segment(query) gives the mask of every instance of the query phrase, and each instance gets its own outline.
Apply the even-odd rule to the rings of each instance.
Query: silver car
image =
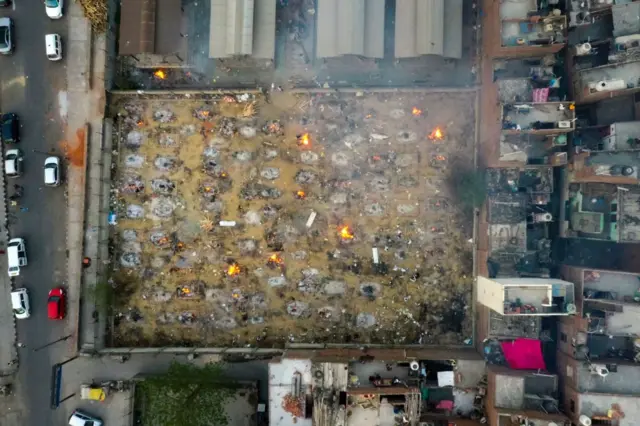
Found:
[[[0,18],[0,53],[7,55],[12,53],[14,49],[13,32],[13,21],[9,17]]]

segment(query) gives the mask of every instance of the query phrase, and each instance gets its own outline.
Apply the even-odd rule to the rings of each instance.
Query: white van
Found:
[[[30,317],[30,306],[28,293],[27,289],[23,288],[19,288],[11,293],[11,301],[12,309],[14,314],[17,319],[25,319]]]
[[[45,36],[46,54],[48,59],[52,61],[57,61],[62,59],[62,52],[61,37],[57,34],[47,34]]]
[[[11,277],[20,276],[20,268],[27,265],[26,249],[24,240],[21,238],[14,238],[9,241],[7,246],[8,264],[8,275]]]

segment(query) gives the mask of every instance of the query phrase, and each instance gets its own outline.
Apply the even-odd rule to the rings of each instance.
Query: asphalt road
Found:
[[[46,313],[46,301],[48,292],[52,287],[63,284],[65,265],[65,229],[66,205],[63,186],[56,188],[44,188],[42,166],[47,152],[55,152],[60,156],[64,132],[66,108],[63,95],[66,85],[65,61],[51,62],[46,58],[44,38],[46,33],[57,33],[62,36],[64,53],[64,41],[67,35],[67,18],[52,21],[47,17],[42,0],[14,0],[14,7],[0,9],[0,16],[8,16],[14,19],[16,48],[13,55],[0,57],[0,104],[2,112],[16,112],[21,120],[21,141],[19,145],[25,156],[23,177],[8,181],[8,194],[13,193],[13,183],[24,186],[24,195],[19,204],[29,210],[22,213],[17,207],[10,207],[9,230],[11,237],[22,237],[26,240],[28,265],[15,280],[15,287],[25,287],[30,291],[31,319],[17,321],[18,341],[27,347],[19,349],[20,366],[15,390],[24,402],[23,419],[25,425],[63,424],[62,414],[49,410],[51,368],[54,363],[64,360],[65,344],[61,342],[38,349],[65,336],[65,321],[48,321]]]

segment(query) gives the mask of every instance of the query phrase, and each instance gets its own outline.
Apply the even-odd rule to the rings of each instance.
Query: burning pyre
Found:
[[[444,137],[444,135],[442,131],[439,127],[436,127],[428,136],[429,139],[433,141],[439,141],[443,139]]]
[[[305,133],[297,136],[298,141],[298,145],[302,147],[307,147],[309,146],[311,142],[310,137],[308,133]]]
[[[340,234],[341,239],[346,241],[351,240],[355,237],[351,230],[349,226],[343,226],[345,227],[341,227],[339,234]]]
[[[240,273],[241,270],[239,265],[236,263],[231,263],[227,269],[227,276],[231,277],[236,276]]]
[[[423,111],[420,109],[416,107],[413,107],[412,110],[412,115],[416,117],[422,116],[423,115]]]
[[[273,269],[280,267],[281,267],[285,264],[283,260],[277,253],[273,253],[269,258],[267,262],[267,266]]]
[[[153,75],[157,78],[161,80],[163,80],[167,78],[167,76],[166,72],[160,69],[158,70],[156,70]]]

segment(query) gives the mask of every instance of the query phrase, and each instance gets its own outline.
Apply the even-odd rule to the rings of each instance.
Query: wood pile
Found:
[[[86,18],[90,21],[93,30],[97,33],[102,33],[106,32],[108,20],[107,9],[107,0],[78,0],[82,7]]]

